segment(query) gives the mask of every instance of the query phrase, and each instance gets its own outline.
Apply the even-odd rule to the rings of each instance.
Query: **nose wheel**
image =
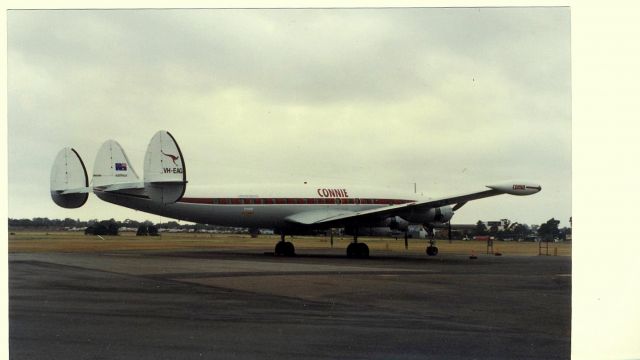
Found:
[[[426,254],[429,256],[436,256],[438,253],[438,249],[435,245],[435,236],[434,231],[432,227],[426,227],[427,233],[427,237],[429,240],[429,244],[426,249]]]

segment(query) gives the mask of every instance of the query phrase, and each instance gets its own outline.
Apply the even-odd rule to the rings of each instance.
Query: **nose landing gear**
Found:
[[[428,256],[434,256],[438,254],[438,248],[434,246],[431,245],[426,248],[426,252]]]
[[[436,256],[438,253],[438,249],[435,245],[435,238],[434,231],[432,227],[426,227],[427,233],[427,237],[429,240],[429,246],[427,246],[426,250],[426,254],[429,256]]]

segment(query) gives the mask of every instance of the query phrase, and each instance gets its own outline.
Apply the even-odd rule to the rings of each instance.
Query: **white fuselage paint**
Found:
[[[379,189],[349,186],[305,185],[261,186],[257,185],[216,187],[208,188],[188,187],[182,199],[175,203],[163,205],[150,200],[141,193],[132,192],[128,195],[109,192],[94,191],[102,200],[126,207],[167,217],[193,222],[224,226],[263,228],[285,228],[291,225],[285,220],[287,216],[312,211],[331,213],[337,211],[359,211],[383,207],[393,204],[411,202],[424,199],[424,197],[414,193],[401,193],[388,189]],[[293,201],[306,203],[288,203]]]

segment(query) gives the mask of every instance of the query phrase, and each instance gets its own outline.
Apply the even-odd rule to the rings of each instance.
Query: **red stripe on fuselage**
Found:
[[[362,204],[367,205],[371,204],[380,205],[384,205],[401,204],[415,202],[415,200],[397,199],[384,199],[362,198],[351,198],[347,199],[337,198],[192,198],[184,197],[177,202],[181,203],[204,204],[227,205],[280,205],[284,204],[307,205],[319,205]]]

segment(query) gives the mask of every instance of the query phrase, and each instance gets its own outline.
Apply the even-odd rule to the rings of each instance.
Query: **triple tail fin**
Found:
[[[165,204],[176,202],[184,195],[186,188],[186,172],[183,156],[177,143],[171,134],[166,131],[158,131],[151,140],[147,148],[144,163],[144,176],[142,182],[133,168],[125,152],[118,142],[114,140],[109,140],[103,143],[97,154],[93,170],[92,182],[90,187],[85,166],[81,158],[74,149],[67,147],[61,150],[56,157],[51,171],[50,186],[51,197],[56,204],[65,208],[77,208],[82,206],[87,200],[89,192],[133,193],[146,195],[156,203]]]
[[[78,208],[84,205],[88,198],[88,193],[90,189],[88,182],[88,177],[84,163],[75,149],[69,147],[65,147],[57,154],[52,167],[50,177],[50,193],[53,201],[58,205],[64,208]]]
[[[103,191],[113,191],[125,189],[134,189],[143,187],[139,177],[135,171],[123,149],[117,141],[113,140],[108,140],[102,144],[97,154],[94,164],[92,180],[93,188]]]
[[[177,143],[172,135],[166,131],[158,131],[151,140],[148,146],[144,162],[144,184],[145,192],[152,200],[164,204],[176,202],[184,195],[187,183],[186,176],[186,170],[183,155]]]

